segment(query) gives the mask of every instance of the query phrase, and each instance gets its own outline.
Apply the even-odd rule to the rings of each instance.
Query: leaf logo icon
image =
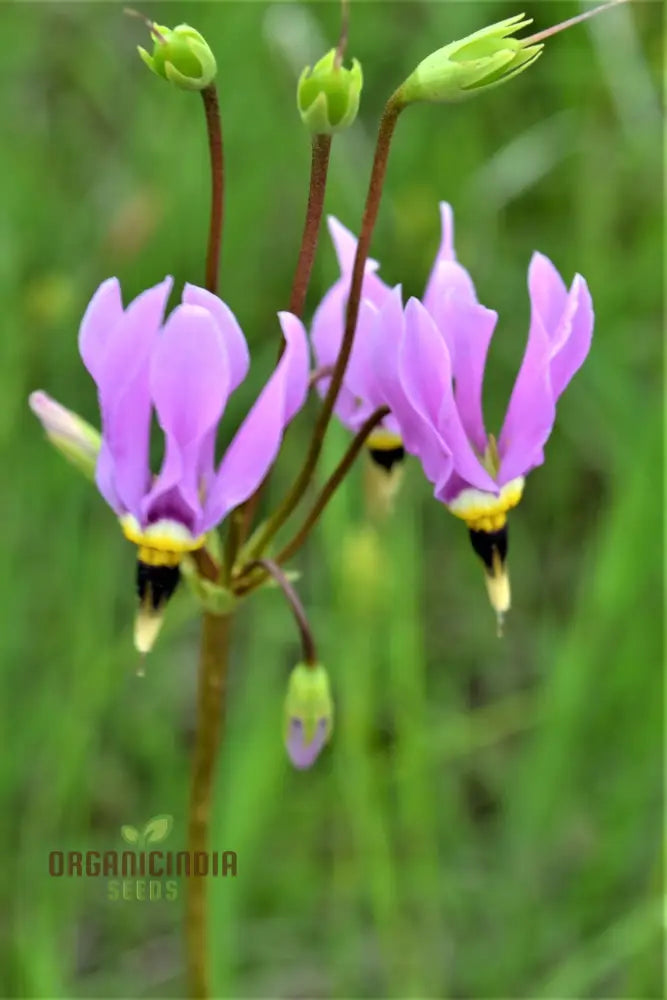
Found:
[[[161,814],[150,819],[144,827],[142,839],[146,845],[163,841],[167,838],[173,827],[173,818],[171,815]]]
[[[128,844],[136,846],[140,840],[140,835],[138,830],[134,826],[128,825],[123,825],[121,828],[121,836]]]

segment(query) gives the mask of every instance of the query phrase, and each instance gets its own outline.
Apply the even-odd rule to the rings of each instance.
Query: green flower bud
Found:
[[[398,90],[397,97],[404,104],[420,101],[453,102],[472,96],[481,91],[508,81],[534,63],[543,50],[543,44],[527,44],[522,40],[511,36],[532,22],[520,14],[482,29],[461,40],[453,42],[433,53],[423,60]]]
[[[218,72],[215,57],[202,35],[188,24],[182,24],[173,29],[156,24],[151,27],[151,34],[154,40],[154,48],[152,56],[142,47],[137,48],[142,59],[155,74],[186,90],[202,90],[211,84]]]
[[[357,60],[353,58],[351,70],[335,65],[336,49],[332,49],[311,68],[307,66],[302,72],[297,85],[297,106],[303,122],[313,134],[333,134],[346,128],[353,123],[357,115],[363,79],[361,65]]]
[[[319,664],[312,665],[300,663],[295,667],[290,675],[285,703],[285,742],[290,759],[297,768],[305,768],[311,765],[324,745],[330,738],[333,726],[333,702],[331,696],[328,674],[323,666]]]
[[[99,432],[82,418],[57,402],[42,391],[34,391],[29,398],[30,407],[41,422],[49,440],[62,454],[90,479],[94,480],[97,459],[101,444],[101,437]]]

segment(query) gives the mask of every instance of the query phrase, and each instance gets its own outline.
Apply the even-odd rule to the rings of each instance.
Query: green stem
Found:
[[[318,418],[304,464],[290,491],[259,533],[252,550],[252,556],[259,555],[290,515],[304,494],[317,464],[325,435],[347,367],[353,344],[359,311],[365,266],[379,209],[391,142],[398,117],[404,106],[396,94],[388,101],[381,118],[369,186],[353,268],[345,320],[345,328],[340,350],[333,371],[331,381]]]
[[[209,851],[209,833],[215,766],[221,734],[225,700],[231,626],[231,617],[204,613],[203,618],[198,687],[197,713],[188,828],[188,851],[191,857],[195,851]],[[206,901],[206,878],[191,877],[187,880],[186,915],[186,935],[189,996],[194,1000],[206,1000],[210,995]]]

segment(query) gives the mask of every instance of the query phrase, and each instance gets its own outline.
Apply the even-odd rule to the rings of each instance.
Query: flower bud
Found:
[[[29,405],[42,424],[48,438],[55,447],[90,479],[94,479],[96,465],[101,443],[101,436],[97,430],[76,414],[61,405],[42,391],[34,391],[29,398]]]
[[[424,59],[398,90],[397,98],[404,104],[420,101],[455,102],[507,81],[535,62],[543,48],[542,44],[528,44],[512,35],[533,22],[520,14],[494,24],[441,48]]]
[[[294,766],[300,769],[308,768],[312,765],[324,745],[330,738],[333,726],[333,703],[331,697],[328,674],[321,664],[310,665],[301,663],[295,667],[290,675],[285,703],[285,741],[288,754]]]
[[[183,89],[190,90],[202,90],[211,84],[217,73],[216,60],[210,48],[201,34],[187,24],[182,24],[173,29],[154,24],[150,30],[154,41],[154,48],[152,56],[142,47],[137,48],[142,59],[153,72]]]
[[[302,72],[297,85],[297,106],[303,122],[313,134],[333,134],[346,128],[353,123],[357,115],[363,79],[361,65],[357,60],[353,58],[351,70],[335,65],[336,49],[332,49],[311,68],[307,66]]]

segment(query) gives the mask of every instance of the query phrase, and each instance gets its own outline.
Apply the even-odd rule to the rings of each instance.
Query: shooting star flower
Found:
[[[420,457],[426,476],[435,485],[434,495],[468,526],[473,546],[485,564],[487,589],[500,623],[510,604],[510,586],[505,564],[507,549],[507,514],[521,499],[526,474],[544,461],[544,447],[554,426],[557,400],[587,356],[591,343],[594,314],[586,281],[577,273],[569,289],[547,257],[535,252],[528,271],[531,317],[527,345],[498,440],[486,431],[482,410],[482,385],[488,348],[498,315],[479,304],[469,275],[454,259],[450,208],[442,205],[443,240],[422,302],[413,297],[403,309],[399,287],[393,290],[379,309],[366,302],[367,324],[371,332],[375,396],[390,407],[407,451]],[[367,314],[375,312],[375,323]]]
[[[102,425],[102,439],[95,471],[96,486],[119,519],[124,535],[138,546],[137,585],[141,604],[134,635],[138,648],[147,652],[156,637],[164,605],[178,584],[183,556],[203,546],[206,533],[253,493],[277,456],[285,426],[305,402],[308,380],[308,347],[304,329],[296,318],[284,312],[279,317],[286,343],[283,356],[217,466],[215,459],[216,433],[230,396],[248,374],[249,356],[245,338],[231,310],[214,294],[193,285],[185,285],[181,302],[164,321],[165,306],[173,283],[171,277],[142,293],[124,309],[119,282],[114,278],[104,281],[93,297],[80,324],[79,349],[85,365],[97,385]],[[149,463],[150,431],[153,412],[164,434],[164,458],[158,474],[153,477]],[[36,409],[48,433],[54,433],[41,408]]]

